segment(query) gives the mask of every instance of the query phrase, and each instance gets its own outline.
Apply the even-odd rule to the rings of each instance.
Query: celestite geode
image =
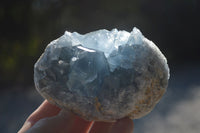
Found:
[[[34,80],[37,89],[42,96],[50,102],[65,110],[69,110],[87,120],[106,121],[113,121],[127,116],[133,119],[139,118],[149,113],[160,99],[166,90],[169,77],[169,70],[166,59],[164,56],[154,43],[143,36],[141,32],[135,27],[130,33],[126,31],[118,31],[116,28],[110,31],[106,30],[100,30],[82,35],[76,32],[71,33],[66,31],[64,35],[53,41],[46,47],[45,51],[36,63],[34,67]]]

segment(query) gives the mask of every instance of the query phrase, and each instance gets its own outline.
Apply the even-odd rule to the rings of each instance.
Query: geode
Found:
[[[122,31],[115,29],[109,31],[104,29],[82,35],[76,32],[71,33],[66,31],[64,35],[50,43],[46,48],[44,52],[34,66],[34,79],[36,87],[40,94],[51,103],[56,105],[65,110],[69,110],[87,120],[104,121],[114,121],[121,118],[126,117],[133,119],[139,118],[149,113],[159,101],[166,90],[168,84],[169,74],[169,70],[166,59],[156,45],[143,36],[139,29],[133,28],[132,32]]]

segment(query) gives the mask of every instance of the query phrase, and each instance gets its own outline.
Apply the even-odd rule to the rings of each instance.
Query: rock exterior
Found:
[[[34,79],[36,88],[41,95],[50,102],[65,110],[69,110],[87,120],[104,121],[114,121],[121,118],[126,117],[133,119],[137,119],[149,113],[159,101],[165,92],[168,84],[169,74],[169,70],[166,59],[164,56],[154,43],[143,36],[141,32],[136,28],[134,28],[130,33],[126,31],[118,31],[116,28],[110,31],[106,30],[100,30],[82,35],[76,32],[71,33],[66,31],[64,35],[50,43],[46,48],[44,52],[34,66]]]

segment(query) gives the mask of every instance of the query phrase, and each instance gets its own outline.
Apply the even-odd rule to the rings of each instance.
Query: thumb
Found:
[[[26,132],[29,133],[36,133],[34,132],[41,133],[47,132],[50,133],[72,133],[70,132],[77,133],[87,133],[91,125],[91,122],[87,121],[84,120],[76,116],[70,112],[63,111],[59,111],[61,112],[57,115],[53,117],[45,118],[40,120],[31,128]]]

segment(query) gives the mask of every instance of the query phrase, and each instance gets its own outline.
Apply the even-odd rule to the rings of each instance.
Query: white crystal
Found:
[[[110,71],[114,71],[117,66],[120,66],[126,68],[130,68],[132,67],[130,63],[129,63],[125,61],[131,59],[129,58],[134,58],[134,53],[130,54],[131,57],[127,57],[124,55],[118,55],[118,51],[119,46],[121,46],[127,44],[131,45],[142,44],[143,42],[144,37],[140,31],[140,30],[135,27],[134,27],[132,31],[130,33],[126,31],[119,31],[116,29],[114,29],[110,31],[104,29],[82,35],[76,32],[71,33],[67,31],[65,32],[64,36],[61,37],[60,40],[59,44],[63,46],[66,42],[66,38],[70,38],[71,42],[67,44],[71,44],[72,46],[83,45],[77,47],[81,49],[90,52],[95,52],[95,50],[97,50],[103,52],[106,58],[107,56],[110,67]],[[119,64],[118,60],[122,60],[121,64]],[[114,56],[116,52],[117,55],[115,56]],[[131,52],[130,50],[129,54]],[[68,39],[67,42],[69,41]]]
[[[94,32],[88,33],[84,35],[82,35],[76,32],[71,33],[67,31],[66,31],[64,36],[60,39],[62,40],[63,38],[63,42],[65,42],[65,38],[70,38],[72,46],[80,45],[80,44],[86,48],[92,49],[104,52],[106,57],[108,57],[111,53],[112,51],[117,50],[120,45],[128,44],[132,45],[137,44],[141,44],[144,37],[143,36],[139,29],[135,28],[133,28],[132,32],[123,31],[119,31],[116,29],[114,29],[110,31],[103,29],[105,30],[101,30]]]

